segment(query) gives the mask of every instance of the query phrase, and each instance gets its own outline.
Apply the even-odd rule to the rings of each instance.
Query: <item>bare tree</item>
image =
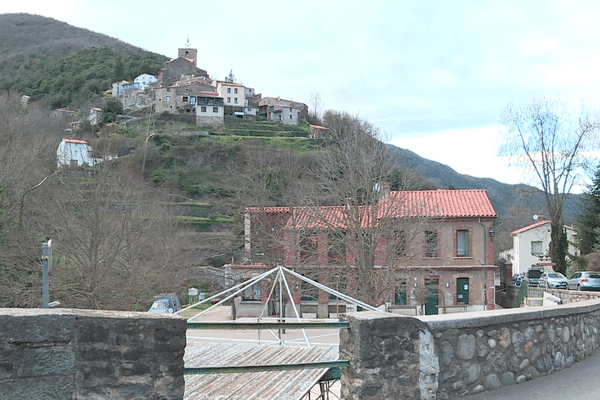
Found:
[[[186,266],[186,261],[180,259],[176,241],[177,236],[174,220],[164,205],[167,201],[141,181],[138,174],[122,170],[115,170],[106,163],[96,168],[66,168],[59,171],[44,192],[42,200],[49,212],[47,218],[41,221],[39,228],[52,238],[55,254],[51,290],[52,296],[67,306],[100,309],[141,310],[156,291],[174,290],[178,287],[174,277],[177,270]]]
[[[313,111],[309,113],[309,115],[314,123],[320,123],[323,112],[324,102],[322,99],[321,95],[318,91],[311,94],[310,97],[309,103]]]
[[[580,183],[582,172],[596,165],[588,153],[596,146],[594,136],[598,131],[600,124],[598,117],[585,112],[575,115],[563,101],[544,98],[535,100],[520,107],[511,102],[502,110],[500,122],[505,128],[503,133],[505,141],[500,151],[501,155],[512,157],[516,164],[531,167],[532,173],[544,192],[546,205],[553,230],[563,230],[562,208],[566,198],[576,184]],[[557,270],[564,272],[565,267],[564,254],[560,252],[552,258],[557,266]]]
[[[311,174],[316,183],[315,191],[307,193],[303,203],[307,205],[296,216],[292,215],[292,224],[300,231],[299,246],[300,263],[313,264],[318,250],[315,245],[318,232],[327,231],[328,255],[331,259],[339,258],[332,264],[341,267],[330,273],[334,277],[344,276],[348,288],[361,300],[372,305],[383,304],[390,291],[395,287],[398,271],[405,269],[411,257],[406,250],[418,238],[426,222],[426,218],[403,218],[410,208],[427,206],[406,203],[401,194],[390,200],[388,183],[395,170],[387,146],[379,140],[379,132],[369,123],[346,113],[327,111],[324,118],[326,125],[330,128],[331,138],[325,150],[319,154]],[[376,260],[383,259],[382,265],[376,265]]]
[[[42,233],[33,229],[32,219],[37,215],[28,212],[28,205],[38,189],[44,185],[54,168],[56,147],[59,141],[58,136],[62,130],[49,115],[49,110],[38,103],[24,104],[16,93],[0,93],[0,100],[0,306],[7,307],[41,306],[41,280],[39,259],[41,252]]]

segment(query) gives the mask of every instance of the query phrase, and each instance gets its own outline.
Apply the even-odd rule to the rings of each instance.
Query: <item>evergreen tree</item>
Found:
[[[576,225],[578,237],[578,246],[582,254],[588,254],[594,250],[600,248],[600,232],[597,231],[600,226],[600,166],[599,166],[591,183],[584,195],[581,205],[581,213],[576,216]]]
[[[125,79],[125,72],[123,60],[121,56],[118,56],[116,59],[114,70],[113,80],[116,81],[120,81]]]
[[[566,275],[567,262],[566,259],[568,252],[568,242],[566,232],[564,227],[552,221],[551,226],[551,241],[549,247],[549,251],[551,259],[555,264],[554,269],[555,271]]]

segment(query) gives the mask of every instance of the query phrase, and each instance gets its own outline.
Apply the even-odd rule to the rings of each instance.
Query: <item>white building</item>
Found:
[[[92,157],[92,149],[85,140],[63,138],[57,150],[57,165],[60,169],[61,166],[79,166],[88,165],[92,166],[98,163],[100,161]]]
[[[139,87],[139,90],[144,91],[145,91],[148,86],[158,81],[156,77],[152,75],[148,74],[142,74],[140,75],[134,79],[134,83],[137,83]]]
[[[520,273],[525,273],[530,267],[539,263],[550,263],[549,251],[549,247],[551,239],[551,221],[546,220],[542,220],[533,224],[511,232],[513,239],[513,274]],[[576,232],[572,227],[564,225],[569,243],[569,253],[576,255],[578,251],[573,244],[577,239]],[[545,269],[552,269],[548,265]]]

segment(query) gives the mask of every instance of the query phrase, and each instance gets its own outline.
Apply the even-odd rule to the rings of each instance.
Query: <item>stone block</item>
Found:
[[[23,346],[15,353],[14,364],[15,377],[30,377],[54,375],[74,375],[75,367],[75,357],[71,346],[63,345],[64,346],[36,347]]]

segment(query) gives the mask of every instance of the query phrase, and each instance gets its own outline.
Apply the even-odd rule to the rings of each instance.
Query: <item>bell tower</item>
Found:
[[[194,66],[197,67],[197,49],[190,48],[190,46],[189,37],[186,42],[185,48],[179,48],[178,51],[178,57],[182,57],[187,59],[192,60]]]

